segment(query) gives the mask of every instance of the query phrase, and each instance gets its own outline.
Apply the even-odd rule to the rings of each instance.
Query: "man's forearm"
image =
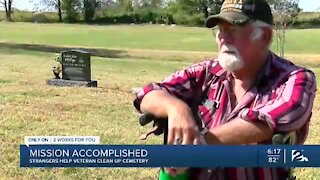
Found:
[[[266,123],[262,122],[250,122],[237,118],[223,125],[213,128],[207,133],[205,138],[208,144],[247,144],[251,143],[260,142],[271,138],[273,134],[272,130]],[[186,103],[179,99],[171,95],[165,90],[155,90],[145,95],[141,103],[140,108],[142,112],[147,113],[145,112],[151,113],[158,117],[167,117],[170,111],[174,111],[183,112],[189,108]]]
[[[235,119],[223,125],[210,129],[208,133],[205,136],[205,140],[206,140],[208,144],[228,144],[232,145],[241,144],[247,144],[259,142],[267,140],[271,138],[273,134],[272,130],[266,123],[262,122],[249,122],[238,118]]]
[[[169,112],[174,108],[178,109],[181,108],[188,108],[187,104],[185,103],[181,100],[173,96],[166,91],[164,90],[154,90],[145,95],[141,103],[140,108],[142,112],[147,113],[145,112],[151,113],[158,117],[167,117]]]

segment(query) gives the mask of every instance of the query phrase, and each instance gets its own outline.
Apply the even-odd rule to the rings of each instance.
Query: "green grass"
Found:
[[[24,136],[41,135],[85,135],[100,136],[102,144],[147,144],[161,143],[161,137],[152,137],[146,141],[139,141],[139,135],[147,129],[140,127],[137,120],[138,116],[132,106],[133,97],[130,92],[132,88],[154,81],[158,81],[178,69],[188,66],[190,62],[175,61],[155,59],[124,59],[92,58],[92,78],[98,80],[98,88],[79,88],[46,86],[46,80],[52,78],[51,67],[54,63],[54,54],[20,51],[24,54],[11,54],[9,49],[6,54],[1,55],[0,74],[0,156],[1,172],[0,179],[122,179],[156,179],[158,168],[149,168],[51,168],[19,168],[19,144],[23,144]],[[309,137],[306,144],[320,144],[319,122],[320,97],[318,92],[316,99]],[[298,179],[310,180],[320,178],[320,170],[313,168],[296,169]],[[313,69],[318,77],[320,77],[320,68],[314,66]]]
[[[217,48],[211,30],[205,28],[193,27],[171,27],[167,26],[163,27],[159,25],[142,25],[136,26],[124,25],[112,26],[114,25],[104,26],[85,25],[73,24],[43,24],[21,23],[8,23],[2,22],[0,25],[0,41],[20,43],[28,43],[54,45],[79,46],[108,48],[131,49],[148,49],[184,51],[201,51],[214,52]],[[304,30],[290,30],[287,34],[287,39],[285,47],[287,53],[312,54],[319,54],[320,42],[320,29],[306,29]],[[276,47],[274,42],[273,47]]]
[[[316,44],[320,42],[320,38],[315,38],[320,36],[320,29],[300,29],[298,30],[288,30],[286,36],[287,47],[285,47],[285,52],[290,53],[296,53],[300,54],[301,53],[305,53],[320,54],[320,44]]]
[[[101,168],[97,169],[71,168],[64,169],[60,168],[50,169],[37,168],[33,169],[19,168],[19,144],[23,144],[23,137],[27,135],[93,135],[100,136],[102,144],[129,144],[162,143],[160,138],[152,138],[147,142],[140,141],[139,136],[145,129],[139,127],[137,119],[138,115],[134,110],[132,106],[133,97],[130,92],[132,88],[154,80],[159,80],[170,72],[174,71],[183,64],[176,62],[162,62],[158,59],[153,61],[134,59],[112,59],[92,58],[92,78],[98,80],[98,88],[82,88],[54,87],[46,85],[46,80],[53,77],[51,67],[54,63],[54,54],[38,55],[25,53],[13,55],[2,55],[0,69],[0,142],[1,146],[0,150],[1,178],[8,179],[128,179],[155,179],[157,169],[141,169],[137,168],[127,169],[115,169]]]
[[[34,51],[16,48],[4,48],[0,47],[0,51],[1,55],[11,55],[13,54],[28,55],[44,56],[48,56],[48,53],[44,52]]]

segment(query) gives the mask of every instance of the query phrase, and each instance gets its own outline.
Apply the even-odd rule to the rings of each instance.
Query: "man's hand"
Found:
[[[159,90],[153,91],[148,93],[143,99],[141,103],[141,108],[142,112],[146,113],[150,113],[157,117],[168,117],[168,137],[167,144],[199,144],[200,142],[199,132],[196,121],[195,121],[191,110],[189,106],[183,101],[171,95],[165,90]]]
[[[168,137],[167,144],[200,144],[200,134],[196,122],[194,118],[191,110],[187,104],[183,101],[171,95],[165,90],[159,90],[153,91],[148,93],[143,99],[141,103],[141,108],[142,112],[147,113],[151,113],[157,117],[168,117]],[[171,175],[174,176],[183,172],[189,168],[177,168],[171,167],[173,168],[165,168],[165,171]]]
[[[194,118],[191,110],[187,105],[180,103],[177,104],[172,106],[171,107],[168,111],[168,144],[175,144],[179,145],[180,144],[184,145],[191,144],[199,144],[200,140],[199,128],[198,128]]]
[[[170,109],[169,108],[168,115],[168,144],[173,144],[177,145],[181,144],[185,145],[190,144],[199,144],[200,142],[200,137],[199,130],[193,116],[191,109],[187,106],[183,104],[177,104]],[[189,168],[165,168],[165,171],[170,174],[170,175],[175,176],[187,170]]]

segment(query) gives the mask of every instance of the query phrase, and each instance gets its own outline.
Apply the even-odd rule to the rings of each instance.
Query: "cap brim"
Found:
[[[241,13],[233,12],[222,12],[222,13],[214,15],[208,17],[206,21],[205,26],[209,28],[215,27],[220,21],[225,21],[231,24],[236,25],[243,25],[247,23],[250,19],[249,17]]]

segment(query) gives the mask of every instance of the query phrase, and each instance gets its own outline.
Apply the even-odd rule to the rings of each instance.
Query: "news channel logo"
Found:
[[[303,150],[298,150],[294,149],[296,150],[291,150],[291,161],[294,162],[308,162],[309,160],[310,159],[303,154]]]

